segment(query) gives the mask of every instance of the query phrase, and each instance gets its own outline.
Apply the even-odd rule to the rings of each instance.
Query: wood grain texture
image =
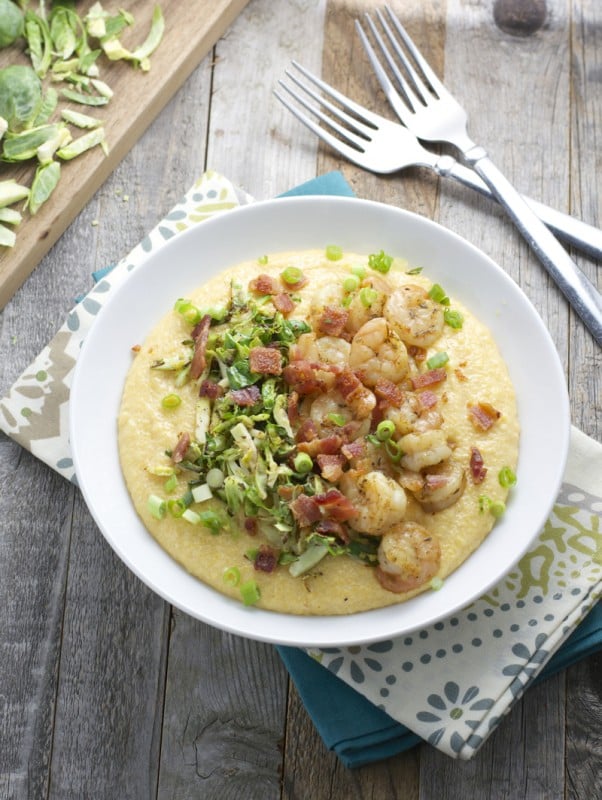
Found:
[[[101,77],[110,84],[115,94],[108,105],[89,112],[103,121],[110,150],[107,156],[98,147],[71,162],[62,163],[60,181],[52,197],[52,203],[45,204],[34,217],[27,213],[17,232],[17,245],[12,249],[0,248],[0,310],[111,173],[143,132],[246,4],[249,0],[196,0],[186,3],[162,0],[161,5],[166,22],[164,36],[160,46],[151,57],[151,72],[143,73],[124,62],[109,62],[101,60]],[[154,4],[140,0],[133,0],[122,5],[135,17],[135,25],[122,36],[124,45],[134,47],[143,41],[150,26]],[[0,179],[12,177],[30,186],[34,169],[28,164],[24,166],[3,164],[0,168]],[[7,66],[15,57],[16,46],[0,52],[0,67]],[[83,16],[92,4],[91,0],[80,4],[79,13]],[[81,106],[72,103],[65,105],[81,111]],[[24,53],[18,63],[28,63]],[[104,4],[107,10],[116,11],[110,4]]]
[[[427,745],[359,770],[347,770],[324,746],[272,646],[232,637],[175,611],[145,588],[118,560],[104,542],[76,490],[0,434],[0,606],[0,740],[0,800],[250,798],[297,800],[382,800],[473,797],[491,800],[588,800],[602,794],[599,765],[602,759],[601,656],[595,656],[527,692],[471,763],[454,762]],[[0,390],[3,394],[64,321],[75,297],[89,288],[92,271],[120,259],[165,214],[205,168],[218,169],[257,198],[267,198],[327,170],[340,167],[358,195],[404,207],[440,221],[484,249],[519,282],[548,324],[566,370],[574,422],[587,433],[602,440],[601,352],[498,209],[463,188],[415,168],[385,179],[367,174],[332,156],[271,95],[276,82],[293,57],[365,105],[393,118],[365,60],[353,28],[354,18],[374,5],[368,0],[252,0],[74,219],[0,314]],[[600,226],[602,203],[596,186],[600,171],[602,12],[595,0],[547,0],[545,24],[530,36],[515,36],[496,27],[490,0],[393,0],[392,5],[437,70],[470,110],[472,132],[525,192]],[[580,256],[579,264],[597,282],[599,266]]]

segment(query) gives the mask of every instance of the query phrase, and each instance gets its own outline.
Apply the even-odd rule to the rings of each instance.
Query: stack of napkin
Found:
[[[429,627],[396,639],[344,648],[302,650],[279,646],[279,651],[325,744],[337,753],[346,766],[355,767],[388,757],[425,740],[454,758],[472,758],[519,697],[533,683],[602,648],[602,608],[598,602],[602,587],[602,446],[573,427],[568,463],[561,491],[544,529],[522,561],[495,587],[466,609]],[[96,274],[96,285],[74,308],[58,333],[0,402],[0,429],[68,479],[76,482],[69,448],[67,422],[69,391],[72,373],[81,343],[106,299],[147,256],[175,234],[211,216],[253,201],[220,174],[208,171],[166,217],[120,264]],[[340,173],[333,172],[300,186],[286,194],[353,195]]]

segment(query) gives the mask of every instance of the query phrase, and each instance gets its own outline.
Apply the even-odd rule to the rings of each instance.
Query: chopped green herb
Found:
[[[336,245],[327,245],[325,252],[326,258],[331,261],[336,261],[341,260],[343,256],[343,252],[342,248]]]
[[[448,355],[445,351],[441,351],[436,353],[432,356],[426,361],[426,365],[428,369],[434,369],[439,368],[443,366],[448,363],[449,359]]]
[[[516,485],[517,479],[516,475],[513,469],[509,466],[505,466],[499,471],[498,478],[499,484],[504,488],[510,488]]]
[[[393,261],[393,257],[387,254],[382,249],[380,252],[369,256],[368,263],[371,268],[381,273],[385,274],[389,272]]]
[[[450,300],[445,291],[439,284],[435,283],[431,287],[428,294],[434,301],[439,303],[443,305],[449,305]]]
[[[458,311],[447,308],[444,311],[444,321],[447,325],[453,329],[462,329],[464,319],[462,314]]]
[[[256,604],[260,598],[260,590],[258,585],[255,580],[252,579],[245,582],[240,585],[240,592],[244,605],[249,606]]]

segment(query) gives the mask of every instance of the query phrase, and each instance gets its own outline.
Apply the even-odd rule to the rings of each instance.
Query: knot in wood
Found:
[[[546,0],[496,0],[494,5],[493,12],[495,24],[504,32],[517,37],[527,37],[532,35],[544,25],[546,18]]]

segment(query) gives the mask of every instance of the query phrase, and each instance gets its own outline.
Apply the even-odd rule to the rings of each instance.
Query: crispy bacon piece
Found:
[[[426,390],[417,394],[417,398],[419,402],[420,407],[425,410],[433,408],[438,402],[439,398],[437,394],[429,390]]]
[[[399,407],[404,399],[404,392],[398,385],[387,379],[379,379],[374,386],[374,392],[377,398],[388,406],[393,407]]]
[[[431,385],[440,383],[448,378],[446,368],[440,367],[429,370],[426,372],[410,378],[414,390],[424,388]]]
[[[206,367],[206,349],[211,321],[211,316],[206,314],[195,327],[192,332],[192,336],[195,346],[193,357],[191,362],[189,374],[192,379],[198,379]]]
[[[253,517],[245,517],[243,525],[244,525],[244,529],[247,534],[254,537],[257,533],[257,519]]]
[[[232,390],[228,393],[228,397],[232,399],[236,405],[243,407],[254,406],[261,398],[261,393],[256,384],[236,390]]]
[[[337,537],[341,541],[346,544],[350,542],[350,537],[348,529],[344,524],[331,519],[323,519],[315,525],[314,530],[318,533],[324,535]]]
[[[224,388],[215,382],[210,380],[205,380],[201,382],[199,389],[199,396],[203,397],[207,397],[214,400],[219,397],[224,393]]]
[[[276,309],[284,315],[290,314],[295,308],[295,304],[289,294],[282,292],[273,296],[272,301]]]
[[[407,350],[408,354],[417,364],[424,361],[426,359],[427,349],[416,345],[408,345]]]
[[[299,394],[295,391],[293,391],[288,394],[287,401],[287,413],[290,423],[293,424],[297,423],[299,418]]]
[[[317,438],[318,438],[318,429],[316,423],[308,417],[301,424],[295,436],[297,442],[309,442]]]
[[[273,572],[277,565],[278,558],[277,553],[273,548],[266,544],[262,544],[259,548],[254,560],[254,569],[258,571],[269,573]]]
[[[324,382],[317,377],[316,372],[311,363],[305,360],[297,360],[290,363],[284,368],[282,372],[285,382],[292,386],[299,395],[311,394],[318,391],[322,391],[326,388]]]
[[[348,319],[349,313],[346,309],[340,307],[326,306],[318,322],[318,329],[322,334],[331,336],[340,337],[344,330]]]
[[[338,490],[333,488],[324,493],[317,495],[313,498],[317,504],[323,511],[325,517],[341,522],[354,518],[359,512],[353,505],[349,499]]]
[[[479,450],[475,447],[471,447],[471,454],[469,464],[473,483],[478,485],[483,481],[487,473],[487,469],[484,465],[484,460]]]
[[[343,443],[342,439],[338,434],[334,434],[320,438],[316,438],[310,441],[300,442],[297,449],[308,454],[313,458],[319,455],[333,455],[339,452]]]
[[[365,453],[365,441],[359,438],[353,441],[343,444],[341,448],[341,452],[346,459],[350,460],[362,457]]]
[[[376,398],[374,394],[364,386],[356,374],[347,368],[335,375],[335,387],[342,395],[346,403],[351,409],[356,417],[360,419],[364,419],[371,415],[376,405]]]
[[[261,295],[273,295],[279,293],[279,286],[277,280],[269,275],[263,273],[258,276],[249,282],[249,290]]]
[[[468,403],[468,415],[475,428],[485,431],[489,430],[497,421],[501,417],[501,412],[494,408],[490,403],[484,402]]]
[[[249,354],[249,363],[251,371],[259,374],[280,375],[282,372],[282,360],[280,352],[274,348],[259,346],[250,349]]]
[[[319,453],[316,458],[322,477],[331,482],[337,482],[343,473],[343,466],[345,463],[345,457],[340,454],[325,454]]]
[[[179,437],[177,444],[172,453],[172,460],[175,464],[181,462],[184,458],[189,447],[191,442],[191,436],[187,433],[182,433]]]
[[[307,527],[314,523],[319,521],[322,517],[320,509],[315,497],[310,497],[304,494],[302,494],[290,503],[290,508],[296,520],[301,527]]]

